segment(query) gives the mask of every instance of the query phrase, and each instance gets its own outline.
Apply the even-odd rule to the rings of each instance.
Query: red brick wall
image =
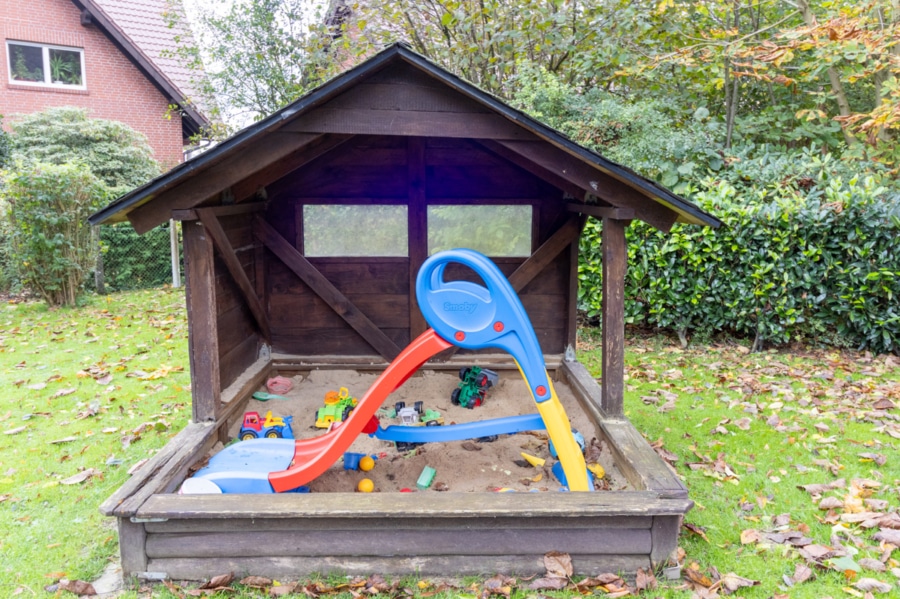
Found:
[[[70,0],[4,0],[0,22],[0,112],[4,116],[4,123],[14,120],[16,115],[37,112],[54,106],[76,106],[86,108],[90,117],[121,121],[146,135],[157,160],[167,169],[182,161],[182,132],[180,115],[173,114],[170,120],[166,118],[167,100],[160,92],[96,25],[81,26],[80,12]],[[86,90],[72,90],[27,86],[10,82],[6,40],[34,42],[81,48],[84,52]]]

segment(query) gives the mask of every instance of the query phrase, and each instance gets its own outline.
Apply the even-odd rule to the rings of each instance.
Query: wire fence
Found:
[[[178,281],[183,280],[180,256],[181,238],[181,230],[178,224],[170,221],[142,235],[138,235],[128,223],[109,225],[103,225],[100,230],[101,258],[98,264],[98,275],[95,279],[95,291],[102,293],[159,287],[173,284],[171,225],[176,227],[176,256],[179,266]]]

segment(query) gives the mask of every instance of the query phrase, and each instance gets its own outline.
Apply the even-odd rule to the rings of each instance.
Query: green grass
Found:
[[[774,531],[773,517],[789,514],[787,528],[801,531],[815,543],[831,546],[833,534],[852,549],[854,562],[882,555],[869,530],[834,521],[800,485],[845,479],[846,487],[824,493],[845,503],[831,514],[837,519],[864,498],[886,500],[891,511],[900,508],[900,453],[892,433],[900,435],[896,408],[874,421],[872,406],[881,397],[900,404],[900,368],[885,367],[885,358],[823,350],[752,354],[736,344],[706,344],[684,350],[663,337],[629,337],[626,353],[626,413],[639,430],[677,458],[675,466],[696,504],[686,520],[699,535],[684,529],[680,541],[687,565],[695,564],[705,575],[733,573],[760,583],[740,590],[734,596],[763,599],[784,593],[794,599],[851,596],[845,589],[866,576],[897,586],[895,550],[884,573],[863,570],[851,578],[824,559],[809,580],[790,588],[783,582],[803,560],[795,549],[779,544],[742,543],[742,531]],[[190,420],[187,339],[183,293],[178,290],[155,290],[91,298],[79,309],[52,311],[33,303],[0,306],[0,534],[0,596],[43,594],[43,588],[61,577],[91,581],[117,556],[117,538],[113,520],[101,516],[96,508],[128,478],[127,469],[157,451]],[[601,372],[597,331],[581,330],[580,358],[596,376]],[[435,593],[437,597],[479,596],[487,580],[466,578],[455,582],[458,588]],[[693,592],[676,580],[644,596],[687,599]],[[435,596],[431,580],[408,577],[399,586],[421,596]],[[331,575],[316,580],[347,598],[343,577]],[[266,593],[234,584],[238,591],[222,596],[242,598],[266,597]],[[880,486],[854,493],[851,480],[867,478]],[[523,580],[511,593],[518,597],[534,596]],[[178,597],[160,584],[152,589],[153,597]],[[91,469],[99,473],[82,482],[66,484]],[[859,454],[881,454],[886,460],[881,466]],[[147,596],[147,592],[127,591],[123,597]]]

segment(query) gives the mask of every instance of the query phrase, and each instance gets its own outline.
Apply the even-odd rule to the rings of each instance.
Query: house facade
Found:
[[[185,32],[169,28],[165,21],[166,0],[5,0],[0,7],[0,111],[6,124],[20,115],[38,112],[55,106],[75,106],[87,109],[89,116],[123,122],[146,135],[155,157],[165,169],[183,161],[182,152],[186,140],[209,122],[199,110],[185,100],[191,96],[190,72],[179,65],[177,60],[165,56],[165,49],[175,49],[175,35]]]

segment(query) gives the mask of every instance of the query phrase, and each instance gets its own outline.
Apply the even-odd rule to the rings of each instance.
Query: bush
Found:
[[[764,342],[782,343],[801,338],[825,340],[839,338],[861,349],[900,353],[900,258],[895,242],[900,236],[900,194],[889,194],[871,178],[847,181],[820,171],[813,188],[804,194],[788,186],[758,189],[757,203],[748,203],[735,186],[724,180],[706,180],[695,198],[700,206],[721,218],[726,224],[718,230],[678,225],[667,235],[639,222],[628,228],[629,262],[626,278],[626,322],[674,330],[682,335],[723,331],[755,338],[756,348]],[[592,316],[600,312],[600,224],[591,221],[582,240],[582,259],[579,269],[581,306]]]
[[[142,235],[138,235],[128,223],[102,226],[100,234],[103,254],[104,281],[109,291],[117,291],[157,287],[172,282],[169,222]]]
[[[74,305],[83,283],[96,258],[95,244],[87,217],[109,199],[107,189],[84,165],[73,163],[58,165],[36,163],[28,166],[19,165],[15,171],[7,175],[2,193],[8,205],[16,267],[24,283],[43,297],[50,306]]]

